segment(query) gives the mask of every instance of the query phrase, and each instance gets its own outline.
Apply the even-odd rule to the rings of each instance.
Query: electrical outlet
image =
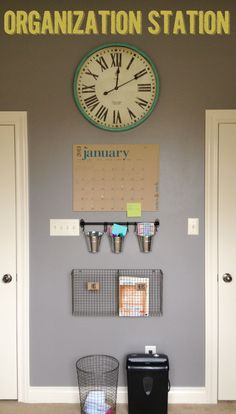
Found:
[[[80,232],[80,220],[76,219],[50,219],[50,236],[79,236]]]
[[[145,348],[145,354],[150,354],[148,353],[155,354],[156,354],[156,346],[154,345],[146,345]]]

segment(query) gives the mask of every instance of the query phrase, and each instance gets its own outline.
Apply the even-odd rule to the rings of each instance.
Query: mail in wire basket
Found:
[[[72,311],[73,315],[82,316],[126,316],[142,317],[162,316],[163,281],[163,272],[159,269],[72,269]]]

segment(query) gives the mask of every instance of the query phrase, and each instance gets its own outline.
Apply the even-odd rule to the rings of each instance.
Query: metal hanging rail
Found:
[[[124,222],[119,222],[115,221],[111,222],[102,221],[98,222],[87,222],[83,219],[81,219],[80,222],[80,226],[84,232],[85,225],[103,225],[104,229],[104,233],[105,232],[107,231],[107,227],[108,225],[112,225],[115,223],[119,225],[123,225],[128,227],[126,228],[129,229],[129,226],[132,225],[134,226],[134,231],[136,230],[137,224],[140,222],[132,222],[128,221]],[[157,219],[153,222],[154,224],[156,231],[158,226],[159,228],[160,223],[158,219]]]

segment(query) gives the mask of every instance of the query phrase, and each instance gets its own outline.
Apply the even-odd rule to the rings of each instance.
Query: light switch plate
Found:
[[[199,218],[188,218],[188,235],[199,235]]]
[[[76,219],[50,219],[50,236],[79,236],[80,232],[80,220]]]

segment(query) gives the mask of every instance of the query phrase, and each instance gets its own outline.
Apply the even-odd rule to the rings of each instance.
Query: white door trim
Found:
[[[0,124],[9,125],[13,125],[15,130],[15,144],[16,166],[16,239],[17,297],[17,339],[18,397],[18,401],[27,401],[29,389],[29,219],[28,215],[29,211],[28,194],[28,150],[27,127],[27,112],[16,112],[0,111]]]
[[[205,383],[208,403],[216,403],[218,398],[218,305],[218,284],[217,280],[218,264],[218,246],[217,244],[218,234],[218,146],[219,124],[236,122],[236,110],[206,110],[206,127],[205,134],[206,138],[205,145],[205,299],[205,364]]]

